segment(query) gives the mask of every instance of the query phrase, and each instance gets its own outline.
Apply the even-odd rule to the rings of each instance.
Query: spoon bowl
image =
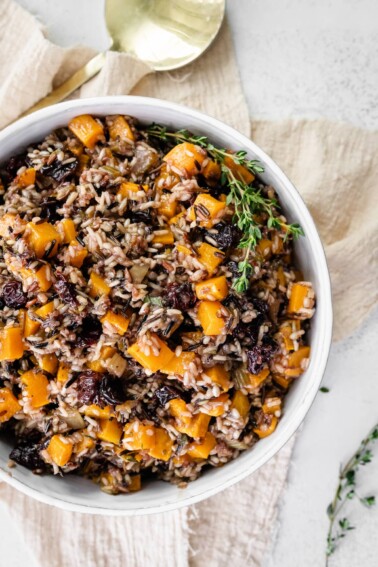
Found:
[[[106,0],[105,14],[107,27],[111,42],[110,50],[128,53],[143,61],[156,71],[166,71],[179,68],[197,59],[215,39],[223,21],[225,9],[225,0]],[[106,60],[106,52],[98,54],[63,83],[25,112],[23,116],[62,101],[93,77],[102,69]]]
[[[219,30],[223,20],[226,0],[107,0],[105,12],[107,26],[109,34],[112,39],[112,50],[126,52],[149,64],[155,71],[164,71],[176,69],[193,61],[201,55],[213,41]]]

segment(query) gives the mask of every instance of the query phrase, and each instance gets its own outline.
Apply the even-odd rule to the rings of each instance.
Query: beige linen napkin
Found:
[[[270,541],[277,512],[277,503],[285,482],[292,446],[292,441],[273,459],[255,474],[221,494],[191,508],[150,517],[122,518],[101,518],[60,511],[29,499],[4,484],[0,494],[9,507],[41,567],[71,567],[77,565],[100,567],[107,565],[186,567],[224,567],[232,561],[239,567],[260,566]],[[278,123],[256,122],[254,134],[255,140],[283,166],[303,193],[315,217],[326,245],[335,284],[336,335],[351,331],[364,318],[376,300],[374,293],[373,249],[375,220],[367,204],[373,187],[373,156],[377,154],[378,136],[345,126],[319,122]],[[224,26],[221,35],[209,51],[195,64],[170,74],[152,74],[147,66],[125,55],[109,54],[105,67],[98,76],[82,88],[78,96],[131,93],[161,98],[190,105],[219,118],[246,134],[250,134],[248,111],[241,87],[228,29]],[[34,18],[10,0],[2,0],[0,8],[0,128],[13,120],[92,56],[94,51],[85,48],[63,49],[51,44]],[[360,190],[358,208],[350,189],[357,186]]]

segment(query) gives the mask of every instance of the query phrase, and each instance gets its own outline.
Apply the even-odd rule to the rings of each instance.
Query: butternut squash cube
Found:
[[[130,482],[128,486],[129,491],[131,492],[135,492],[141,490],[141,476],[142,475],[138,474],[130,477]]]
[[[91,115],[85,114],[74,118],[69,122],[68,126],[71,131],[84,145],[90,149],[93,149],[95,145],[104,135],[104,131],[102,125],[94,119]]]
[[[226,410],[225,407],[226,402],[229,400],[229,395],[226,393],[222,393],[221,395],[215,398],[209,399],[207,403],[210,407],[201,407],[201,411],[207,415],[215,417],[218,417],[224,414]]]
[[[286,321],[280,325],[279,331],[282,337],[286,351],[293,351],[295,347],[294,348],[294,343],[290,336],[294,333],[300,330],[301,325],[299,320],[295,319]]]
[[[99,358],[91,361],[87,361],[87,367],[96,372],[104,372],[104,362],[110,358],[117,352],[115,348],[110,346],[105,346],[101,348],[101,349]]]
[[[83,435],[83,439],[74,445],[73,449],[74,453],[78,454],[82,452],[83,451],[92,450],[95,446],[95,440],[91,437],[87,435]],[[84,433],[83,431],[80,433]]]
[[[31,319],[27,311],[25,314],[24,324],[24,328],[23,333],[25,338],[27,338],[36,334],[40,327],[40,323]]]
[[[64,244],[68,244],[72,241],[76,239],[77,234],[76,230],[75,225],[72,219],[64,219],[58,224],[58,229],[60,229],[61,233],[61,242]]]
[[[173,442],[168,433],[163,428],[157,427],[155,430],[155,441],[154,446],[149,449],[149,455],[154,458],[164,461],[168,461],[170,459],[172,452]]]
[[[225,165],[231,170],[237,180],[241,181],[247,184],[247,185],[251,184],[255,177],[247,168],[241,165],[236,163],[232,157],[226,156],[224,160]]]
[[[301,346],[298,350],[291,353],[287,358],[287,362],[288,366],[285,370],[285,375],[291,377],[299,377],[306,370],[302,366],[302,360],[310,358],[310,347],[306,346]]]
[[[153,340],[158,346],[159,350],[159,354],[155,355],[151,347],[148,354],[143,350],[141,348],[137,342],[128,348],[127,353],[133,358],[142,366],[146,369],[156,372],[167,365],[174,356],[174,352],[171,351],[164,341],[163,341],[156,335],[152,335]]]
[[[100,425],[100,430],[97,435],[100,440],[111,443],[117,445],[119,445],[122,436],[123,430],[121,425],[114,417],[109,419],[101,419],[99,423]]]
[[[120,314],[115,313],[111,311],[108,311],[105,316],[101,318],[101,323],[109,325],[113,328],[116,333],[122,336],[126,333],[131,319],[129,319]]]
[[[130,126],[124,117],[120,115],[113,119],[109,120],[108,127],[110,138],[113,140],[119,139],[125,141],[134,142],[134,135]]]
[[[276,397],[266,397],[263,405],[262,406],[262,411],[266,414],[274,414],[279,411],[281,411],[282,401],[280,398]]]
[[[91,404],[93,405],[89,405],[84,411],[84,414],[89,417],[100,419],[108,420],[109,419],[113,416],[113,411],[111,407],[110,406],[106,406],[103,408],[95,404]]]
[[[30,276],[38,283],[40,291],[44,292],[49,290],[52,284],[51,277],[51,270],[49,264],[44,264],[35,272],[28,270]]]
[[[311,306],[313,305],[313,293],[312,286],[304,282],[297,282],[292,285],[291,289],[291,293],[289,301],[287,313],[295,315],[300,315],[300,313],[303,308],[308,308],[305,304],[306,299],[309,301]]]
[[[224,308],[220,302],[216,301],[201,301],[198,308],[197,316],[201,326],[202,326],[205,335],[211,336],[220,335],[226,331],[225,324],[225,315],[223,314]]]
[[[152,241],[153,244],[158,244],[169,245],[174,243],[174,236],[172,231],[167,227],[165,228],[161,227],[159,231],[160,233],[160,230],[166,230],[165,234],[154,234]]]
[[[259,428],[254,428],[253,431],[257,434],[259,438],[264,438],[272,434],[276,428],[278,422],[278,418],[277,417],[273,415],[269,415],[270,419],[269,426],[268,424],[263,426]]]
[[[51,440],[47,448],[47,451],[52,460],[56,465],[60,467],[64,467],[69,461],[71,457],[73,449],[72,443],[67,440],[60,434],[57,434],[52,436]]]
[[[198,258],[210,275],[214,272],[219,265],[224,261],[225,255],[222,251],[217,248],[210,245],[204,242],[198,248]]]
[[[217,300],[222,301],[227,297],[228,293],[228,287],[227,280],[225,276],[221,276],[209,279],[198,283],[195,287],[196,294],[198,299],[203,300],[207,300],[212,301]]]
[[[283,388],[286,389],[288,389],[293,380],[292,378],[285,376],[276,374],[274,375],[273,376],[273,381]]]
[[[0,424],[10,420],[17,412],[21,411],[22,408],[17,399],[9,388],[0,388]]]
[[[198,414],[194,415],[189,424],[185,426],[185,430],[184,433],[194,438],[203,438],[208,430],[209,422],[210,424],[211,417],[203,413]]]
[[[183,171],[189,177],[199,174],[201,172],[202,164],[206,156],[206,152],[200,148],[200,147],[188,142],[179,144],[169,151],[163,159],[163,161],[176,168]]]
[[[35,314],[42,319],[46,319],[55,309],[54,299],[53,301],[49,302],[41,307],[35,310]]]
[[[30,404],[33,409],[37,409],[42,407],[50,403],[49,396],[49,381],[43,373],[30,370],[23,374],[21,378],[22,383],[24,384],[26,393],[28,398],[30,398]]]
[[[44,258],[42,257],[50,258],[56,255],[60,241],[60,236],[58,231],[52,224],[45,222],[38,224],[31,222],[28,225],[29,233],[27,238],[29,244],[38,258]]]
[[[232,401],[231,408],[237,410],[240,416],[244,419],[248,416],[250,408],[250,403],[248,397],[239,390],[237,390],[234,395]]]
[[[23,337],[22,328],[17,326],[5,328],[0,330],[0,361],[11,361],[19,359],[23,356],[25,348],[23,341]]]
[[[33,168],[28,168],[19,175],[17,181],[19,186],[23,188],[30,186],[35,184],[36,176],[36,170]]]
[[[269,368],[264,368],[257,374],[248,373],[248,374],[252,388],[258,388],[268,377],[270,373]]]
[[[170,413],[175,417],[185,417],[185,415],[185,414],[189,414],[186,417],[190,420],[192,416],[191,415],[191,414],[188,410],[185,401],[180,398],[175,398],[168,401],[169,405]]]
[[[142,185],[131,182],[125,182],[121,184],[120,189],[119,189],[117,194],[121,195],[122,199],[123,198],[133,199],[133,195],[138,192],[142,191],[147,192],[148,190],[148,185]]]
[[[188,369],[189,364],[195,360],[196,356],[194,352],[182,352],[180,356],[174,356],[164,367],[160,369],[160,372],[170,375],[178,375],[183,376]]]
[[[213,450],[217,443],[215,437],[209,432],[207,432],[204,437],[200,442],[194,442],[190,444],[187,453],[191,458],[198,459],[207,459],[211,451]]]
[[[184,212],[181,212],[175,216],[168,221],[169,225],[177,225],[181,218],[183,218],[184,214]]]
[[[58,366],[58,360],[55,354],[51,353],[53,354],[49,354],[41,355],[38,359],[38,363],[41,370],[50,374],[56,375],[54,374],[56,373]]]
[[[70,369],[69,365],[63,362],[60,362],[57,374],[57,381],[62,384],[66,383],[70,376]]]
[[[155,446],[156,430],[154,425],[145,424],[137,420],[135,420],[125,425],[124,430],[124,434],[123,445],[130,450],[144,450],[149,451]]]
[[[272,247],[273,243],[271,240],[267,239],[261,239],[258,243],[256,247],[256,251],[259,256],[261,256],[262,259],[266,260],[270,258],[272,254]]]
[[[178,431],[194,438],[200,438],[204,437],[208,429],[208,427],[211,417],[203,413],[192,415],[188,409],[186,404],[182,399],[176,398],[169,401],[170,412],[176,419],[176,427]]]
[[[193,253],[191,249],[181,244],[177,244],[176,247],[176,249],[178,252],[188,256],[192,255]]]
[[[200,220],[199,224],[204,227],[208,228],[212,227],[216,219],[220,220],[220,214],[226,207],[225,203],[216,199],[208,194],[203,193],[198,195],[192,206],[189,211],[189,220]]]
[[[90,288],[89,295],[94,298],[98,297],[102,295],[109,295],[111,291],[110,287],[103,278],[93,271],[90,276],[89,286]]]
[[[70,265],[80,269],[85,259],[88,255],[88,250],[80,244],[77,240],[73,240],[70,244],[69,249],[69,261]]]
[[[213,382],[221,387],[223,391],[228,391],[230,387],[229,373],[222,365],[217,365],[213,367],[206,369],[205,373],[211,380]]]
[[[158,208],[158,212],[161,216],[162,215],[168,219],[171,219],[175,217],[177,209],[177,201],[173,200],[170,199],[170,195],[165,193],[163,193],[160,197],[160,201],[161,203]]]

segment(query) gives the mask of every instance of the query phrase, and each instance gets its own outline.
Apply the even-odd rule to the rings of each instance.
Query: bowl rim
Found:
[[[104,96],[71,100],[39,110],[18,120],[0,132],[0,145],[8,138],[18,134],[25,128],[73,109],[96,107],[93,113],[106,115],[113,105],[125,105],[125,114],[127,105],[131,104],[169,111],[194,118],[212,127],[226,137],[237,139],[241,149],[250,150],[281,182],[284,188],[300,208],[301,215],[307,224],[306,237],[311,240],[320,270],[319,277],[319,286],[322,290],[323,311],[327,314],[319,332],[323,331],[319,345],[320,357],[317,363],[316,372],[295,413],[288,422],[281,422],[280,435],[271,438],[270,447],[254,462],[236,470],[225,479],[193,495],[151,506],[143,504],[133,509],[115,509],[76,503],[65,499],[64,495],[59,494],[53,496],[42,492],[13,477],[11,472],[0,468],[0,479],[25,494],[41,502],[68,511],[109,516],[124,516],[147,515],[175,510],[201,501],[216,494],[242,480],[255,472],[275,455],[289,440],[301,424],[315,399],[325,371],[331,345],[333,320],[331,283],[325,253],[313,219],[300,194],[286,175],[270,156],[266,153],[249,138],[232,127],[213,117],[187,106],[151,97],[120,95],[116,96]],[[99,113],[98,105],[103,105],[104,110]]]

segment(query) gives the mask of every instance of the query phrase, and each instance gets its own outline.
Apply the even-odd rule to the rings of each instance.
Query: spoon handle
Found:
[[[43,98],[38,102],[22,114],[22,117],[47,106],[60,102],[98,73],[104,65],[106,55],[104,52],[98,54],[89,61],[80,69],[58,87],[53,90],[50,94]]]

